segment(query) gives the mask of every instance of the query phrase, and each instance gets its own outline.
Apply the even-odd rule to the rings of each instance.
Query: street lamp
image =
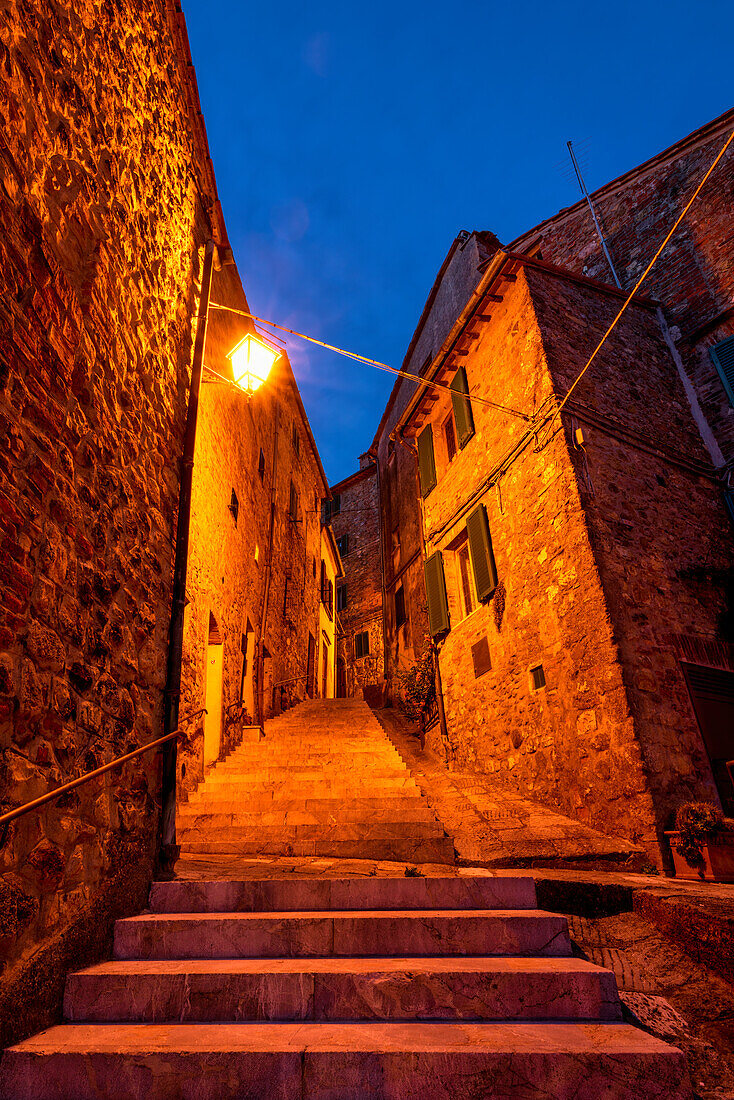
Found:
[[[215,241],[209,241],[205,249],[197,324],[193,355],[185,438],[182,459],[172,591],[172,605],[167,662],[167,675],[164,696],[164,736],[178,729],[189,538],[195,443],[210,299],[212,274],[216,253]],[[249,396],[262,385],[281,352],[259,336],[249,332],[227,356],[232,364],[234,383]],[[168,741],[163,751],[161,790],[162,803],[159,863],[161,871],[170,871],[178,855],[175,825],[177,774],[177,742],[174,738]]]
[[[248,333],[227,356],[231,363],[235,383],[249,393],[253,393],[266,380],[271,369],[281,354],[280,350],[276,348],[258,335]]]

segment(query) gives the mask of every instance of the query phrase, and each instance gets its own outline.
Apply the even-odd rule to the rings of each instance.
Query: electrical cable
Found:
[[[434,387],[453,393],[450,385],[425,378],[370,358],[348,351],[269,320],[264,319],[243,310],[211,302],[209,308],[233,313],[250,319],[257,323],[267,325],[356,361],[413,381],[424,387]],[[524,413],[477,395],[471,393],[460,395],[473,401],[528,421],[533,418]]]

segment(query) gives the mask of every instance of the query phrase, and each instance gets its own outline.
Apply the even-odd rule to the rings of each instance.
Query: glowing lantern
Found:
[[[273,365],[281,357],[281,351],[256,334],[248,333],[228,355],[232,366],[235,383],[246,391],[252,393],[266,380]]]

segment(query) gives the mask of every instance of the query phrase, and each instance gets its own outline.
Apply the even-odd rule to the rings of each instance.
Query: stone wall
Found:
[[[693,420],[654,306],[632,306],[575,392],[563,428],[528,444],[499,479],[486,478],[527,429],[522,421],[474,402],[475,436],[450,461],[438,428],[450,411],[449,397],[443,393],[431,408],[438,482],[423,504],[428,554],[439,548],[443,554],[451,628],[439,646],[449,739],[454,758],[464,767],[498,774],[527,794],[608,832],[641,842],[658,864],[663,860],[662,834],[678,804],[688,798],[715,798],[711,771],[688,701],[670,634],[679,633],[719,643],[728,612],[722,580],[732,565],[732,542],[713,470]],[[620,296],[531,264],[520,270],[480,325],[464,361],[471,392],[526,413],[565,393],[619,307]],[[467,615],[457,557],[473,497],[486,507],[499,580],[494,596]],[[472,647],[485,640],[489,657],[477,667]],[[545,684],[534,684],[532,669],[542,665]],[[578,425],[584,432],[584,448],[573,446]]]
[[[160,732],[170,596],[172,546],[200,256],[212,230],[207,213],[216,197],[204,192],[188,122],[187,98],[163,4],[131,0],[101,5],[90,0],[67,4],[3,0],[0,22],[0,278],[4,286],[0,308],[0,527],[0,584],[0,733],[3,808],[22,803],[147,741]],[[12,824],[0,847],[0,944],[4,969],[0,981],[1,1042],[42,1025],[58,1010],[65,960],[79,965],[107,943],[113,916],[144,904],[158,821],[159,760],[153,753]]]
[[[204,776],[205,725],[215,743],[215,758],[223,757],[237,744],[242,726],[271,716],[305,698],[309,635],[319,638],[320,568],[320,501],[328,487],[287,357],[280,357],[266,381],[251,397],[205,372],[196,441],[182,686],[181,715],[194,714],[205,707],[209,713],[192,721],[180,750],[179,775],[182,791],[192,790]],[[227,355],[248,329],[244,318],[212,309],[204,361],[221,376],[232,375]],[[234,266],[226,266],[214,274],[211,301],[247,311],[247,303]],[[208,661],[222,660],[222,684],[207,681]],[[290,517],[291,484],[296,492],[296,516]],[[220,649],[209,649],[210,622]]]
[[[400,694],[398,673],[406,670],[423,654],[428,643],[428,628],[423,561],[423,542],[418,494],[418,478],[415,454],[405,441],[394,442],[390,436],[416,390],[416,384],[405,378],[397,378],[370,450],[379,466],[380,498],[380,517],[385,575],[384,619],[385,625],[385,675],[388,698],[396,702]],[[492,233],[461,233],[453,243],[432,288],[402,365],[405,372],[420,375],[438,352],[481,278],[479,267],[493,255],[499,244]],[[407,620],[400,627],[395,622],[395,595],[402,586]]]
[[[349,697],[360,696],[367,687],[367,698],[379,698],[384,680],[382,593],[382,568],[380,542],[379,490],[376,465],[369,456],[363,456],[361,470],[331,488],[332,496],[340,495],[340,511],[332,516],[332,528],[337,539],[346,539],[346,548],[340,543],[347,603],[339,612],[340,633],[338,655],[343,664],[345,694]],[[368,633],[368,655],[357,657],[355,647],[355,636],[364,632]]]
[[[708,347],[734,332],[734,226],[731,216],[731,196],[734,183],[734,148],[730,146],[641,289],[662,302],[704,413],[725,459],[734,459],[734,411],[710,358]],[[734,126],[734,109],[699,129],[662,153],[594,192],[592,197],[620,280],[626,290],[633,286],[698,185]],[[609,283],[613,279],[586,203],[581,201],[519,237],[509,248],[520,252],[539,246],[543,259]]]

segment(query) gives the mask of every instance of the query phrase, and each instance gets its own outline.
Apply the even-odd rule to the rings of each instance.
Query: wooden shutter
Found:
[[[437,484],[433,442],[433,434],[431,425],[427,425],[417,437],[419,473],[421,489],[421,495],[424,499]]]
[[[468,397],[461,396],[469,393],[466,372],[464,367],[460,367],[457,371],[451,384],[451,393],[454,417],[459,447],[463,448],[475,433],[471,402]]]
[[[492,668],[491,658],[489,649],[488,640],[485,636],[471,646],[471,651],[474,669],[475,678],[479,678]]]
[[[449,615],[442,556],[441,551],[436,551],[424,564],[428,608],[429,628],[432,638],[450,629]]]
[[[731,404],[734,406],[734,335],[713,346],[710,350],[711,357],[716,367]]]
[[[467,532],[474,575],[476,592],[478,600],[486,600],[495,590],[497,583],[497,574],[485,506],[481,504],[467,517]]]

